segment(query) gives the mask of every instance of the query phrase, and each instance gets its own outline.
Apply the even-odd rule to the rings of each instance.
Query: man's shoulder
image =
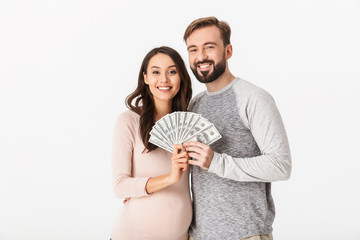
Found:
[[[264,98],[271,97],[270,93],[264,89],[253,83],[249,81],[245,80],[241,78],[237,78],[237,80],[233,86],[233,87],[235,94],[242,98],[257,97]]]
[[[200,100],[202,96],[205,96],[203,95],[207,92],[204,90],[203,91],[199,93],[194,97],[191,99],[189,106],[189,111],[192,111],[192,109],[194,105],[195,104]]]
[[[257,85],[256,84],[249,81],[241,78],[237,78],[237,82],[235,83],[233,87],[237,90],[244,91],[242,92],[254,93],[258,93],[267,92],[267,91]]]

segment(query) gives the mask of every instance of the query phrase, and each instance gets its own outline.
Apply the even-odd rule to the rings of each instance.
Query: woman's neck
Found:
[[[160,103],[155,103],[155,121],[157,121],[167,114],[170,113],[171,113],[172,107],[172,102],[168,102],[166,103],[162,102]]]

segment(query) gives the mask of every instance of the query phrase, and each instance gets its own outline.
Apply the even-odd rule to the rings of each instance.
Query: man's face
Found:
[[[198,80],[203,83],[209,83],[214,81],[223,74],[226,68],[227,60],[225,54],[225,50],[221,36],[220,31],[216,26],[210,26],[198,29],[197,29],[188,37],[186,41],[189,57],[189,63],[192,71]]]

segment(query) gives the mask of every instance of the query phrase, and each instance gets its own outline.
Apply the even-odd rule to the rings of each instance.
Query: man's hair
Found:
[[[215,17],[207,17],[203,18],[200,18],[193,21],[187,28],[184,34],[183,38],[186,43],[187,38],[192,34],[193,30],[194,31],[197,29],[209,26],[217,26],[220,31],[224,46],[230,44],[231,29],[228,23],[224,21],[220,21]]]

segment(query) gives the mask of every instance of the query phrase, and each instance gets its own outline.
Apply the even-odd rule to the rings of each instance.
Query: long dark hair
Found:
[[[145,57],[140,68],[138,79],[138,84],[136,90],[127,97],[125,101],[128,108],[136,113],[140,115],[140,132],[141,138],[146,149],[149,151],[155,150],[157,146],[149,142],[150,132],[155,123],[155,107],[152,94],[147,84],[145,84],[144,78],[144,74],[147,74],[147,70],[150,59],[157,54],[161,53],[169,56],[174,62],[181,78],[180,89],[172,101],[172,111],[187,111],[188,106],[192,96],[191,80],[186,68],[183,60],[178,52],[170,47],[162,46],[151,50]]]

